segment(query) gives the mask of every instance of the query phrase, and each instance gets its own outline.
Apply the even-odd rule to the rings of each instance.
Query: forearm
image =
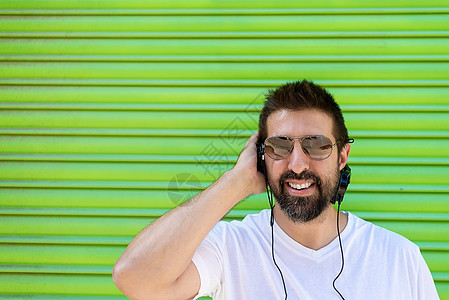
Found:
[[[225,174],[217,181],[204,191],[189,201],[177,207],[152,223],[135,237],[117,263],[115,268],[121,273],[126,273],[128,280],[151,283],[158,287],[162,287],[175,281],[186,269],[199,245],[213,227],[232,207],[249,194],[244,182],[231,170]]]

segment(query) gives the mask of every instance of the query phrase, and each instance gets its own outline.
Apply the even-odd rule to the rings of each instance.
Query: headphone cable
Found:
[[[274,253],[274,207],[273,196],[271,192],[271,188],[269,192],[269,188],[268,190],[269,185],[268,183],[266,165],[262,163],[264,171],[264,175],[266,186],[267,197],[269,202],[271,215],[270,217],[271,235],[271,245],[272,259],[274,264],[278,270],[281,277],[282,282],[285,296],[285,300],[287,300],[287,291],[285,282],[283,274],[281,270],[276,261]]]
[[[333,281],[333,286],[334,290],[338,293],[341,298],[341,299],[346,300],[338,290],[335,285],[336,280],[339,278],[343,271],[344,265],[344,257],[342,243],[340,234],[339,223],[339,219],[340,207],[341,201],[338,201],[337,218],[337,231],[341,255],[342,262],[340,271]]]
[[[274,264],[277,268],[281,277],[282,282],[285,296],[285,300],[287,300],[287,291],[285,282],[283,274],[281,270],[276,261],[274,253],[274,216],[273,212],[274,204],[273,206],[272,198],[269,197],[270,206],[271,214],[270,220],[271,232],[271,249],[273,262]],[[267,195],[272,193],[271,192],[271,190],[269,193],[267,188]]]

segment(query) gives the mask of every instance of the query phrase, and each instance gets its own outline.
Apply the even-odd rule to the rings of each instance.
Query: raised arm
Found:
[[[192,262],[192,258],[199,245],[216,223],[236,204],[249,195],[263,192],[265,188],[265,182],[262,175],[256,171],[256,151],[257,133],[254,133],[248,140],[234,168],[224,174],[213,184],[197,196],[175,208],[149,225],[136,236],[116,263],[113,270],[113,279],[118,288],[127,296],[132,299],[191,299],[198,293],[200,286],[200,280],[198,272],[195,266]]]

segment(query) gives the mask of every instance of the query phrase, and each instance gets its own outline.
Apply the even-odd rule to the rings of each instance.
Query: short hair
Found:
[[[289,82],[275,89],[269,89],[266,95],[266,100],[259,116],[259,138],[258,143],[263,143],[267,137],[267,120],[270,114],[282,109],[291,110],[317,109],[326,113],[332,118],[333,122],[332,132],[336,140],[339,153],[348,140],[348,133],[340,107],[335,101],[332,95],[322,87],[310,81],[303,80],[301,81]]]

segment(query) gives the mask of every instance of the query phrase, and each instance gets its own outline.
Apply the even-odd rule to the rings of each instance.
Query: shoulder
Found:
[[[370,285],[373,295],[380,293],[384,296],[375,298],[386,299],[388,295],[396,295],[392,298],[409,299],[436,299],[436,293],[432,277],[418,246],[404,236],[364,220],[350,213],[348,215],[351,222],[350,227],[346,235],[345,254],[345,259],[351,272],[351,276],[356,276],[353,278],[365,278],[364,282],[371,282],[374,274],[377,280]],[[388,276],[378,276],[378,274],[388,274]],[[359,290],[360,293],[364,293],[364,290]]]
[[[404,255],[405,251],[411,255],[421,255],[420,252],[419,247],[407,238],[397,233],[362,219],[353,214],[348,213],[353,222],[352,235],[351,239],[366,246],[392,254],[392,252],[400,252]]]

